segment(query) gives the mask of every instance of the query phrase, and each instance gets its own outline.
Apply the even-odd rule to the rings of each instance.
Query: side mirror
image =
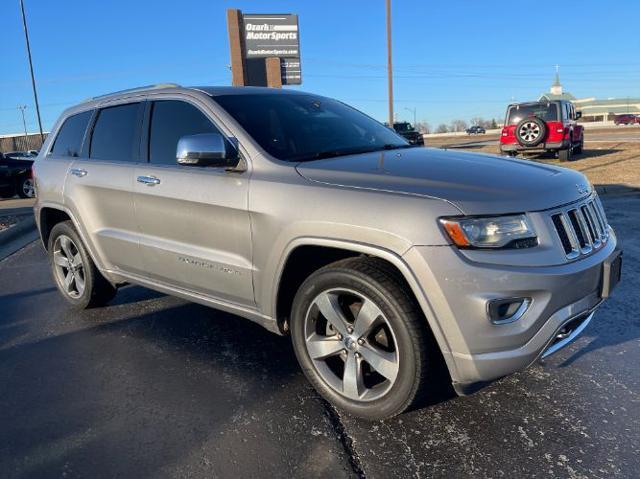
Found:
[[[582,112],[580,111],[576,111],[575,114],[576,120],[580,119],[582,116]]]
[[[179,139],[177,147],[176,157],[178,164],[189,166],[230,167],[236,166],[238,162],[238,156],[236,151],[231,148],[229,144],[221,134],[217,133],[204,133],[192,135],[184,136]]]

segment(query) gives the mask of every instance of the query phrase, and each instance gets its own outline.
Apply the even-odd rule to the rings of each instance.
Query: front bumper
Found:
[[[569,144],[568,140],[564,140],[560,142],[552,142],[542,143],[533,147],[525,146],[521,145],[518,143],[505,144],[501,143],[500,145],[500,149],[502,153],[511,152],[539,152],[551,150],[557,150],[569,148]]]
[[[404,256],[414,273],[427,301],[425,313],[440,344],[456,390],[463,395],[472,392],[487,383],[527,367],[553,347],[555,352],[554,342],[562,328],[574,320],[588,317],[601,303],[603,264],[611,256],[616,254],[616,237],[612,231],[608,242],[601,249],[587,257],[561,265],[545,267],[515,266],[503,266],[473,262],[453,247],[444,246],[411,248]],[[487,314],[487,301],[498,298],[525,298],[532,298],[530,306],[521,318],[509,324],[493,324]]]

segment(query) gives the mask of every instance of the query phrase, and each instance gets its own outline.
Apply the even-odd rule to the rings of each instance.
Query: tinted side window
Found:
[[[60,156],[79,157],[84,135],[92,114],[91,110],[68,117],[65,121],[59,131],[51,150],[51,154]]]
[[[194,105],[181,101],[167,100],[154,102],[152,111],[149,144],[149,154],[150,162],[156,164],[176,164],[176,153],[178,140],[183,136],[204,133],[219,132],[211,121],[199,110]]]
[[[138,156],[138,146],[136,142],[137,131],[141,120],[141,109],[139,103],[135,103],[106,108],[99,111],[92,135],[90,153],[90,158],[95,159],[114,161],[136,161]]]

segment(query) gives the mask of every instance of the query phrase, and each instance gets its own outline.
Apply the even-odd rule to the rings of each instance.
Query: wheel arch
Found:
[[[40,235],[43,246],[45,250],[48,250],[49,237],[54,226],[59,223],[66,221],[73,221],[68,212],[61,208],[49,206],[44,206],[39,209],[38,220]]]
[[[337,240],[313,238],[301,238],[290,243],[281,261],[277,272],[272,301],[272,317],[276,319],[277,327],[282,334],[288,334],[288,322],[294,297],[303,281],[312,273],[318,269],[331,263],[348,257],[367,256],[382,260],[385,264],[403,283],[420,308],[442,354],[451,377],[456,377],[455,361],[451,358],[449,345],[430,305],[416,278],[409,267],[401,256],[392,251],[373,245]],[[302,268],[297,268],[295,262],[306,255],[316,255],[313,262],[304,264]]]
[[[48,245],[50,234],[54,226],[63,221],[71,221],[85,248],[90,258],[93,262],[100,273],[113,285],[120,283],[119,278],[112,277],[99,260],[99,256],[95,252],[94,245],[88,239],[83,229],[72,211],[63,205],[55,203],[44,203],[36,206],[36,223],[37,223],[44,249],[48,252]]]

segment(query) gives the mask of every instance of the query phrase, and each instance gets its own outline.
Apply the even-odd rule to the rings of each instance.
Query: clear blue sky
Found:
[[[185,0],[179,2],[140,0],[81,1],[77,0],[25,0],[45,130],[50,128],[62,109],[89,96],[129,87],[171,81],[186,85],[230,85],[229,54],[225,9],[232,7],[251,13],[299,13],[304,90],[337,97],[383,121],[386,117],[386,52],[384,0],[233,1]],[[418,120],[427,120],[434,128],[438,123],[478,116],[502,118],[506,103],[534,99],[553,81],[554,65],[559,64],[563,86],[577,97],[613,97],[640,96],[640,36],[636,27],[640,16],[640,1],[632,0],[563,2],[542,0],[533,2],[477,1],[393,0],[393,8],[396,111],[401,119],[413,119],[406,109],[416,107]],[[23,130],[17,104],[28,104],[28,129],[34,132],[36,124],[18,0],[4,0],[0,6],[0,62],[0,134]]]

